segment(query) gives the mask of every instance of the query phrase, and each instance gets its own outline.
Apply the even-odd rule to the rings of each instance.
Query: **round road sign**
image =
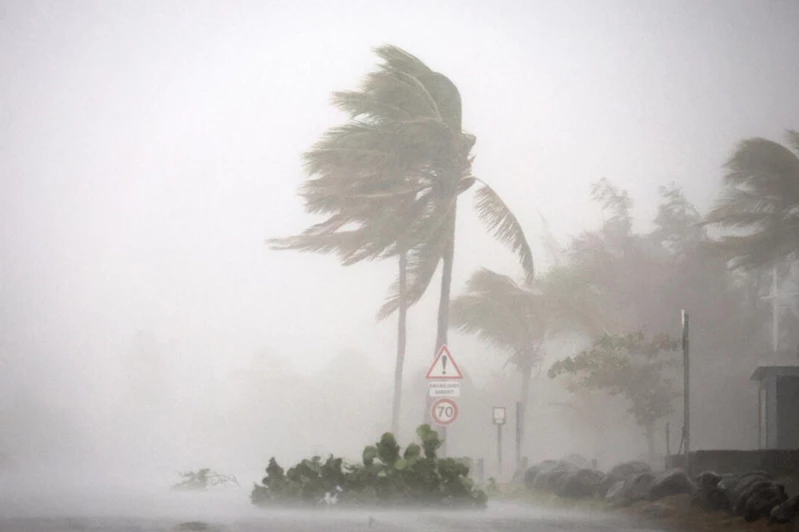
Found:
[[[431,410],[432,419],[438,426],[446,426],[454,422],[458,416],[458,408],[456,403],[452,399],[444,398],[440,398],[433,403]]]

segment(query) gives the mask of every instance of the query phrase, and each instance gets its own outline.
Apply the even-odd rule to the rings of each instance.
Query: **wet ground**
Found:
[[[590,532],[621,530],[630,532],[647,530],[608,516],[549,511],[519,504],[492,502],[486,510],[453,512],[433,511],[402,512],[396,511],[353,511],[334,508],[314,511],[268,510],[257,508],[250,504],[247,489],[210,493],[150,492],[139,490],[86,489],[56,490],[41,485],[38,489],[0,491],[0,532],[171,532],[184,531],[227,532],[286,531],[311,532],[343,532],[363,530],[373,532],[406,531],[432,532],[437,531],[491,531],[560,532],[572,530]]]

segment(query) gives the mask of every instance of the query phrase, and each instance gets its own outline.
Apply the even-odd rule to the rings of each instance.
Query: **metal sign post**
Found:
[[[690,436],[690,385],[689,342],[689,315],[684,309],[682,312],[682,344],[684,372],[684,423],[683,432],[685,444],[685,452],[686,458],[685,462],[686,472],[691,477]]]
[[[498,477],[501,477],[502,471],[502,428],[506,421],[506,411],[505,407],[493,407],[493,422],[497,427],[497,447],[498,469]]]

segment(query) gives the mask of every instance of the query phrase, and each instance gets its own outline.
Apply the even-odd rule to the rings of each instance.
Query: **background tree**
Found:
[[[506,363],[512,363],[517,369],[521,379],[520,399],[522,410],[520,431],[524,439],[524,413],[529,402],[530,383],[533,370],[543,359],[542,347],[546,340],[556,334],[570,329],[596,332],[601,329],[601,314],[596,296],[591,287],[574,283],[565,270],[555,270],[533,287],[519,285],[509,277],[486,269],[479,269],[468,280],[466,293],[454,299],[452,303],[452,325],[462,332],[475,335],[488,344],[511,354]]]
[[[581,389],[604,391],[612,396],[621,396],[629,402],[628,412],[634,417],[636,423],[643,428],[650,458],[655,454],[654,439],[656,422],[673,412],[673,400],[679,395],[674,381],[669,375],[669,369],[676,365],[676,361],[667,356],[678,349],[678,344],[665,335],[646,340],[642,332],[628,335],[603,335],[596,340],[590,348],[573,357],[569,357],[557,362],[550,367],[548,374],[553,379],[561,375],[567,375],[573,378],[568,386],[574,391]]]

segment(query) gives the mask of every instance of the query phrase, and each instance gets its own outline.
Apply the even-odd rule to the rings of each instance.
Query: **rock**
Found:
[[[648,494],[649,500],[658,500],[670,495],[687,494],[692,494],[695,489],[694,484],[683,470],[679,469],[670,470],[658,473],[654,478]]]
[[[629,477],[624,481],[620,481],[613,485],[606,495],[606,500],[616,506],[624,506],[639,501],[648,499],[648,495],[655,478],[651,472],[644,472]],[[617,488],[620,482],[622,487]]]
[[[774,507],[771,511],[769,518],[769,524],[781,524],[788,523],[799,516],[799,496],[794,496],[794,497]]]
[[[712,471],[704,471],[696,476],[696,484],[698,489],[707,489],[716,488],[721,481],[724,477],[721,475]]]
[[[719,487],[725,491],[733,503],[733,512],[737,515],[744,516],[747,501],[756,492],[769,486],[773,481],[770,475],[762,472],[751,472],[738,477],[735,481],[731,480],[725,480],[720,483]]]
[[[755,483],[766,480],[772,480],[772,477],[767,473],[763,471],[754,471],[738,476],[731,476],[727,478],[723,478],[717,487],[727,494],[730,499],[734,503],[738,500],[743,492],[750,486]]]
[[[534,478],[532,482],[532,489],[546,491],[555,491],[560,478],[568,472],[578,470],[577,466],[569,462],[560,461],[553,464],[549,464],[541,468],[539,472]]]
[[[619,480],[614,483],[607,491],[604,497],[606,501],[612,504],[619,504],[623,500],[622,493],[624,488],[625,480]]]
[[[726,494],[716,486],[711,487],[699,487],[691,497],[690,503],[692,507],[698,507],[705,511],[731,511],[732,503]]]
[[[618,481],[623,481],[636,474],[647,472],[651,472],[651,467],[644,462],[635,461],[618,464],[605,475],[598,488],[598,495],[605,496],[611,487]]]
[[[782,505],[788,498],[782,485],[771,481],[756,484],[757,488],[753,487],[751,495],[748,498],[743,509],[743,514],[746,521],[754,521],[765,518],[769,518],[773,509]]]
[[[647,499],[651,488],[656,477],[650,472],[643,472],[630,477],[625,481],[624,494],[625,498],[631,502]]]
[[[585,498],[594,496],[597,492],[598,488],[603,476],[601,472],[591,469],[584,468],[574,471],[567,471],[558,479],[555,491],[558,496],[575,499]]]
[[[547,470],[558,463],[553,460],[546,460],[530,467],[526,470],[524,477],[524,485],[528,490],[532,490],[535,478],[542,470],[547,469]]]

